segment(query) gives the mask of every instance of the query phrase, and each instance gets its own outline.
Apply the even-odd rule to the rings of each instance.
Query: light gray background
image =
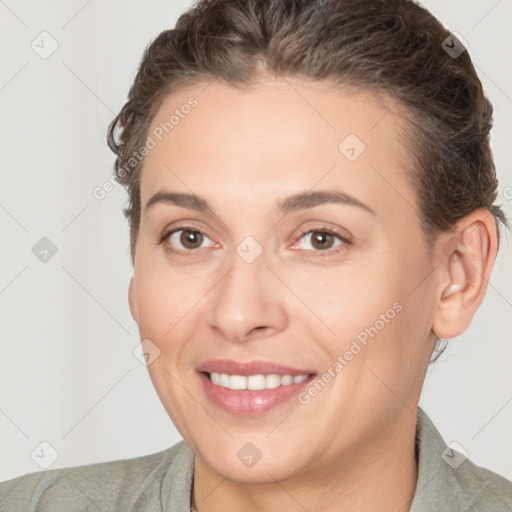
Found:
[[[0,481],[37,470],[52,462],[53,450],[40,442],[49,442],[58,455],[51,468],[63,467],[138,456],[162,450],[181,439],[158,400],[145,368],[132,353],[139,341],[137,328],[130,315],[126,295],[131,271],[127,225],[121,212],[126,203],[125,192],[119,185],[102,200],[94,199],[92,189],[110,179],[114,157],[106,145],[106,127],[123,104],[145,46],[162,30],[173,27],[178,15],[190,5],[190,1],[53,0],[48,2],[0,0],[0,39],[1,171],[0,206],[1,246],[0,284],[1,346],[0,373]],[[503,241],[485,301],[467,332],[456,340],[429,373],[420,405],[429,413],[448,443],[456,440],[475,462],[512,479],[512,325],[512,252],[509,235]],[[427,0],[423,2],[447,27],[463,36],[496,112],[492,143],[501,182],[500,199],[510,217],[512,209],[511,139],[512,127],[512,79],[511,64],[512,36],[512,0],[477,0],[458,2]],[[46,236],[59,248],[57,254],[44,264],[32,252],[33,245]],[[45,60],[31,48],[32,40],[40,52],[50,49],[50,40],[39,35],[46,30],[58,43],[58,49]]]

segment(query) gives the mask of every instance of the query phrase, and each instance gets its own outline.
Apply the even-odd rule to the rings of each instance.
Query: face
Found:
[[[291,81],[263,82],[252,90],[240,90],[215,82],[172,93],[162,105],[148,133],[156,143],[147,154],[141,176],[141,221],[129,294],[131,310],[151,355],[148,370],[160,399],[185,441],[210,468],[239,482],[266,482],[313,472],[371,449],[378,450],[396,426],[415,410],[431,350],[432,262],[419,222],[417,201],[405,171],[410,159],[398,133],[404,128],[401,116],[389,110],[394,101],[373,94],[322,87],[317,83]]]

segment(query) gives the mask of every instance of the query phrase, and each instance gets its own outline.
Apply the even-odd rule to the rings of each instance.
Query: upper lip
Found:
[[[196,369],[199,372],[205,372],[210,373],[214,372],[235,375],[247,376],[261,374],[271,374],[296,376],[301,375],[307,375],[316,373],[310,370],[294,368],[276,363],[265,361],[246,361],[224,360],[210,360],[199,365]]]

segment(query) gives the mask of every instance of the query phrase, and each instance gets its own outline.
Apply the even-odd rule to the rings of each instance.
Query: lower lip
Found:
[[[278,387],[273,389],[257,390],[234,390],[213,384],[205,373],[199,372],[198,374],[205,393],[209,399],[222,409],[233,414],[244,416],[254,416],[264,413],[294,397],[315,378],[313,374],[301,383]]]

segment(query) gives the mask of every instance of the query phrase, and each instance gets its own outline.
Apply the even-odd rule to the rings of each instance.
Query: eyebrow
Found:
[[[332,191],[301,192],[288,197],[278,202],[277,206],[278,210],[286,214],[291,212],[309,208],[329,203],[335,203],[357,207],[369,213],[376,215],[375,211],[367,205],[358,199],[344,192],[337,190],[330,190]],[[146,211],[157,204],[171,204],[180,207],[195,210],[201,212],[211,209],[207,201],[203,198],[195,194],[167,192],[168,191],[159,191],[150,198],[145,207]]]

